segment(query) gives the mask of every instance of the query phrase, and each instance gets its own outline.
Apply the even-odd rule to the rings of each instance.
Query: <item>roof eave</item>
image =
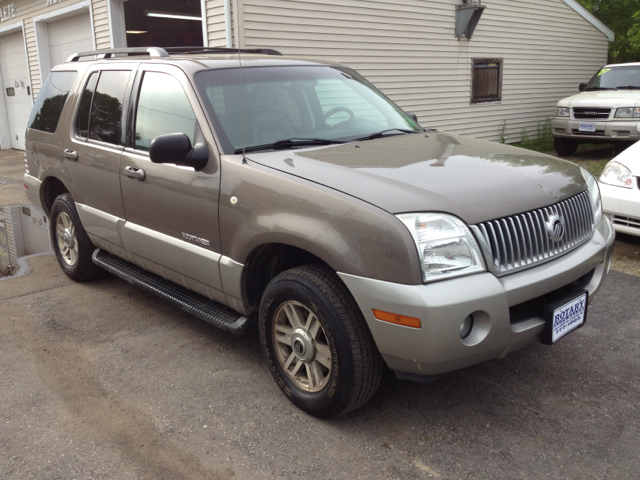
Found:
[[[615,33],[593,15],[575,0],[562,0],[566,4],[584,18],[607,37],[610,42],[613,42],[615,38]]]

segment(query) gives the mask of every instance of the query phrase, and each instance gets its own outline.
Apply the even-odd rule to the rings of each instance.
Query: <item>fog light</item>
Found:
[[[472,315],[468,315],[464,320],[461,325],[460,328],[460,338],[463,339],[467,337],[470,333],[472,329],[474,321],[473,322],[473,317]]]

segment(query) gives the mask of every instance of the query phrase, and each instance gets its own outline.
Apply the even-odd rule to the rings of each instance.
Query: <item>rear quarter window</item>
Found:
[[[32,110],[28,123],[29,128],[50,133],[55,133],[61,114],[69,93],[77,76],[77,72],[53,72],[47,77],[40,91]]]

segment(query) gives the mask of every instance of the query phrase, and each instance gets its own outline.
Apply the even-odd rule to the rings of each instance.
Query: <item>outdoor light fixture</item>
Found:
[[[143,31],[131,30],[127,30],[126,33],[129,34],[143,34],[149,32],[147,31]]]
[[[202,17],[198,17],[194,16],[178,14],[163,12],[153,12],[145,12],[145,15],[149,17],[161,18],[176,19],[187,20],[198,21],[202,21]]]
[[[455,35],[459,40],[464,37],[470,40],[483,12],[486,7],[481,4],[480,0],[463,0],[463,5],[455,5],[456,12]]]

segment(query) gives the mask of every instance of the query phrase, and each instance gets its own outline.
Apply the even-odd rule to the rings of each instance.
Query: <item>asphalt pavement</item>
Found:
[[[284,397],[268,372],[257,336],[234,337],[109,274],[91,283],[74,283],[62,273],[51,254],[29,258],[29,274],[0,281],[0,478],[9,479],[445,479],[638,479],[640,462],[640,277],[613,271],[590,306],[586,325],[550,347],[538,343],[499,359],[460,371],[431,384],[415,384],[386,376],[377,395],[365,407],[337,420],[319,420],[300,411]]]

